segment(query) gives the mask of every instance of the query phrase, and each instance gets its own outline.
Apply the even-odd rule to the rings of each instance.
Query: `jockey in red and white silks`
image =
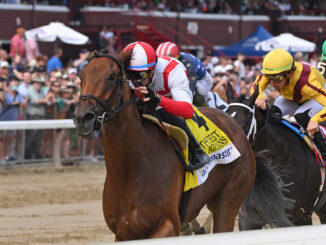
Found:
[[[174,58],[165,56],[157,57],[153,48],[147,43],[138,41],[127,45],[124,49],[125,52],[132,51],[129,64],[126,70],[126,76],[133,85],[136,94],[138,98],[143,98],[143,112],[154,114],[159,117],[162,121],[182,128],[188,136],[191,156],[191,163],[192,169],[197,169],[202,167],[209,162],[209,158],[202,149],[183,119],[191,119],[194,115],[194,109],[192,105],[193,96],[189,86],[189,81],[185,67],[181,62]]]

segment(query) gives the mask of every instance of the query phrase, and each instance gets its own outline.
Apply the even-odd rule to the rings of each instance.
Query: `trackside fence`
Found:
[[[124,242],[118,242],[122,245],[202,245],[250,245],[318,245],[322,245],[326,244],[326,225],[312,225],[310,226],[293,227],[285,228],[269,229],[250,231],[233,232],[214,234],[190,236],[169,238],[153,239]],[[97,244],[95,245],[107,245],[110,243]]]
[[[5,147],[6,143],[11,145],[11,159],[5,159],[3,154],[2,165],[28,163],[49,162],[53,162],[55,166],[59,166],[63,163],[70,163],[74,161],[78,161],[89,160],[94,161],[103,160],[103,156],[100,151],[101,145],[100,135],[95,133],[94,136],[89,139],[83,139],[76,134],[74,125],[71,119],[59,119],[55,120],[30,120],[8,121],[0,121],[0,138],[1,148]],[[27,159],[25,155],[28,155],[26,144],[29,130],[42,131],[41,138],[41,149],[39,149],[41,156],[35,154]],[[90,151],[92,155],[88,155]]]

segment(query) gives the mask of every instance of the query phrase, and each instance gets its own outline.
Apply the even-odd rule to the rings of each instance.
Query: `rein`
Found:
[[[249,140],[251,136],[253,142],[257,133],[257,121],[255,115],[255,106],[252,108],[244,104],[240,103],[232,103],[228,105],[228,107],[233,106],[238,106],[243,107],[250,111],[252,113],[252,117],[249,130],[247,134],[247,139]],[[232,115],[231,116],[232,118]]]
[[[81,94],[79,100],[80,102],[85,100],[92,105],[94,113],[96,117],[96,122],[99,124],[95,125],[95,130],[102,130],[105,123],[114,117],[118,113],[131,103],[135,102],[135,95],[133,96],[127,101],[125,103],[123,102],[124,82],[126,82],[126,76],[124,70],[123,64],[122,64],[114,57],[110,55],[102,53],[94,52],[94,56],[89,59],[90,62],[93,58],[104,57],[108,58],[112,60],[119,66],[120,70],[120,74],[119,79],[116,80],[116,85],[113,93],[107,101],[105,101],[93,95],[89,94]],[[118,97],[118,102],[110,108],[111,102],[112,104],[113,98],[117,95],[119,88],[120,90]],[[92,101],[93,99],[96,103],[101,105],[104,109],[104,112],[102,109],[102,115],[101,115],[101,110],[98,109]]]

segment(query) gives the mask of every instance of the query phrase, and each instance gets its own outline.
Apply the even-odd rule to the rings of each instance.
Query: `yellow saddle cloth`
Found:
[[[201,168],[192,172],[185,172],[185,180],[184,191],[187,191],[204,183],[208,177],[209,172],[218,164],[226,164],[231,162],[238,158],[240,154],[229,138],[227,137],[225,133],[206,117],[194,106],[194,116],[190,119],[186,119],[185,121],[202,148],[210,158],[210,162]],[[186,133],[181,129],[175,126],[164,123],[171,136],[178,142],[182,150],[186,162],[189,166],[189,158],[188,139]],[[143,117],[156,123],[161,126],[157,118],[150,115],[143,115]]]

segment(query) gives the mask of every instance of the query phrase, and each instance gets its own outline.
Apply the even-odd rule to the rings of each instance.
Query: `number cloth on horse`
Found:
[[[227,164],[235,160],[240,156],[239,152],[231,141],[226,134],[213,123],[205,116],[194,106],[194,116],[190,119],[185,120],[188,126],[199,143],[204,152],[209,156],[210,160],[206,165],[199,169],[194,171],[193,173],[189,172],[185,172],[186,177],[185,182],[184,191],[188,190],[203,184],[206,180],[210,171],[218,164]],[[184,152],[185,158],[188,165],[189,165],[188,152],[188,147]]]
[[[205,166],[192,172],[185,171],[185,179],[184,192],[194,188],[204,183],[208,177],[211,170],[218,164],[226,164],[230,163],[236,159],[241,155],[227,135],[198,110],[195,106],[193,118],[185,120],[189,128],[199,143],[203,151],[209,156],[210,160]],[[178,142],[183,154],[186,163],[189,167],[189,151],[187,135],[181,128],[165,123],[163,123],[165,128],[172,137]],[[157,124],[163,129],[162,126],[157,118],[149,114],[143,114],[143,117]]]

